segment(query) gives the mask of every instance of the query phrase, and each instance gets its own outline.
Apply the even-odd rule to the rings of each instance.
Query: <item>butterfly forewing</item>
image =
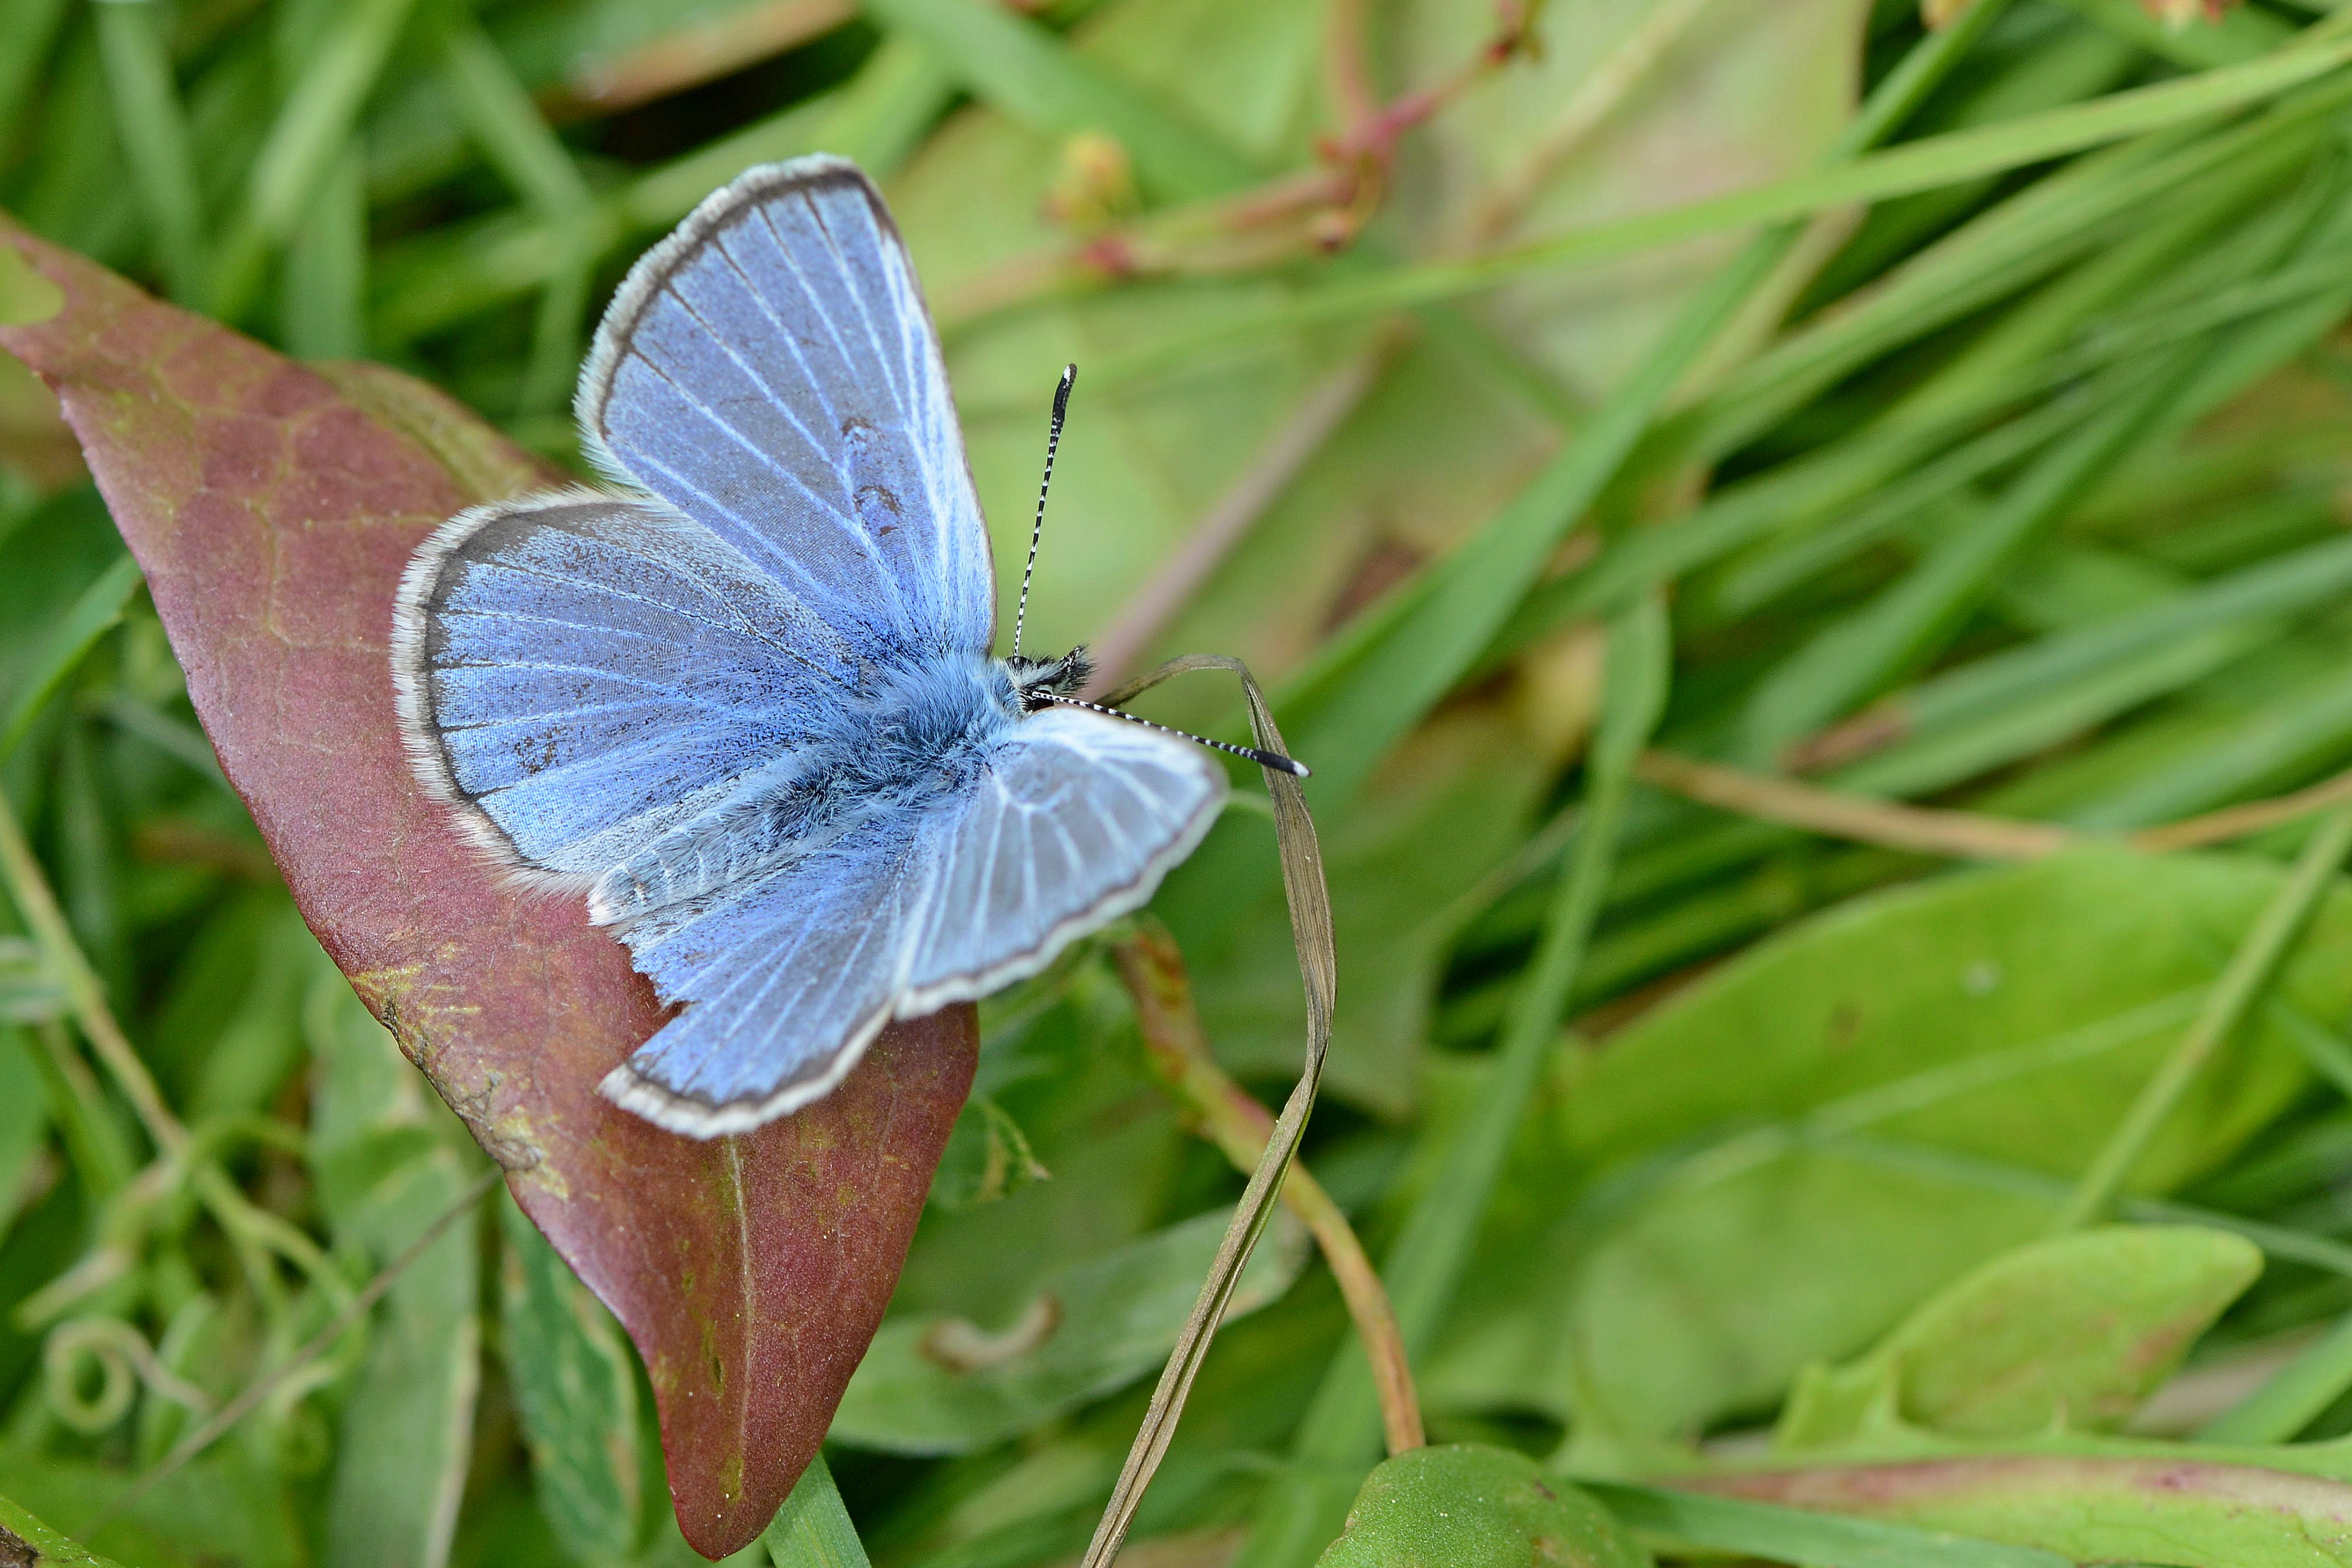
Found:
[[[751,173],[710,199],[634,268],[604,321],[579,392],[581,425],[607,464],[734,543],[842,632],[883,650],[989,647],[994,593],[987,541],[937,343],[906,253],[877,194],[851,163],[818,157]]]
[[[411,563],[394,637],[394,667],[407,738],[425,781],[464,810],[474,833],[512,869],[587,882],[667,826],[693,817],[746,772],[770,765],[809,738],[810,718],[856,664],[831,634],[735,551],[685,517],[584,490],[523,500],[467,512],[443,528]]]

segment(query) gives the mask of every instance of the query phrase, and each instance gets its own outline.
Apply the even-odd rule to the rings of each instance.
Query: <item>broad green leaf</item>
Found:
[[[887,1321],[844,1395],[830,1435],[835,1442],[906,1453],[961,1453],[1018,1435],[1153,1371],[1175,1342],[1231,1216],[1220,1208],[1041,1279],[1037,1293],[1012,1321],[989,1331],[961,1319],[928,1313]],[[1307,1235],[1286,1210],[1278,1214],[1269,1243],[1255,1252],[1234,1293],[1233,1315],[1265,1307],[1286,1291],[1306,1261]]]
[[[1082,963],[1045,986],[1045,1003],[1017,1022],[1004,1023],[998,1009],[1021,1007],[1020,994],[1004,997],[989,1011],[998,1018],[985,1045],[976,1090],[999,1106],[1051,1178],[1029,1183],[992,1202],[928,1205],[890,1308],[895,1314],[934,1314],[992,1326],[1013,1322],[1037,1298],[1046,1276],[1094,1262],[1153,1233],[1191,1206],[1179,1183],[1199,1146],[1148,1070],[1125,993],[1107,963]]]
[[[1854,1437],[1888,1420],[1973,1437],[2030,1436],[2059,1426],[2097,1430],[2120,1425],[2175,1370],[2197,1338],[2262,1270],[2261,1254],[2249,1241],[2226,1233],[2184,1226],[2116,1226],[2037,1242],[1989,1262],[1924,1303],[1865,1358],[1845,1366],[1811,1368],[1801,1376],[1777,1431],[1780,1447],[1792,1451]]]
[[[1514,1184],[1553,1200],[1516,1205],[1490,1234],[1430,1379],[1453,1400],[1577,1414],[1582,1429],[1674,1434],[1732,1412],[1769,1407],[1805,1363],[1859,1353],[1934,1291],[2036,1236],[2194,1013],[2201,990],[2279,884],[2275,865],[2221,857],[2147,858],[2089,849],[2030,866],[1969,873],[1849,902],[1755,948],[1591,1050],[1571,1051]],[[2147,1150],[2134,1190],[2162,1193],[2213,1167],[2295,1095],[2305,1071],[2274,1025],[2262,1022],[2224,1050]],[[2315,1016],[2336,1016],[2352,999],[2352,903],[2340,891],[2326,902],[2278,987]]]
[[[638,1412],[635,1365],[614,1322],[514,1203],[501,1199],[500,1348],[508,1382],[520,1414],[539,1503],[551,1529],[571,1557],[586,1562],[617,1560],[626,1555],[637,1538],[639,1510]]]
[[[1545,1474],[1523,1454],[1465,1445],[1413,1449],[1386,1461],[1368,1478],[1348,1516],[1346,1531],[1319,1559],[1318,1568],[1645,1568],[1651,1557],[1601,1505],[1564,1479]]]
[[[0,257],[0,324],[27,324],[48,321],[63,308],[64,295],[58,286],[33,268],[20,253],[9,249]]]

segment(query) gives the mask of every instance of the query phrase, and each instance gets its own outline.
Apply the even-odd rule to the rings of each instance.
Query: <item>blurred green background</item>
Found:
[[[2242,1442],[2352,1433],[2352,1367],[2310,1348],[2352,1305],[2352,903],[2332,887],[2336,817],[2122,845],[2123,836],[2319,784],[2352,764],[2352,69],[2324,0],[2160,16],[2132,0],[0,0],[0,203],[33,229],[303,358],[376,358],[432,380],[560,466],[579,467],[566,408],[586,332],[634,255],[744,167],[817,149],[855,156],[889,194],[938,318],[1001,565],[1023,549],[1055,374],[1081,366],[1030,617],[1038,647],[1090,640],[1123,670],[1195,648],[1248,658],[1309,763],[1338,923],[1340,1011],[1307,1161],[1379,1256],[1391,1255],[1432,1435],[1621,1475],[1755,1441],[1811,1366],[1858,1356],[1955,1280],[2085,1210],[2250,1237],[2268,1267],[2206,1334],[2243,1279],[2164,1297],[2178,1342],[2088,1405],[2041,1362],[2021,1415],[1904,1393],[1903,1431],[1990,1440],[2135,1421],[2155,1436],[2217,1427]],[[194,720],[172,652],[44,391],[0,358],[0,784],[32,855],[10,859],[0,991],[0,1494],[79,1531],[206,1415],[290,1354],[473,1180],[484,1163],[309,937]],[[1114,964],[1093,945],[985,1011],[982,1067],[883,1332],[835,1424],[832,1467],[875,1563],[1017,1568],[1076,1561],[1241,1184],[1150,1070]],[[125,1564],[682,1564],[640,1369],[612,1324],[500,1194],[425,1250],[358,1330],[91,1538]],[[1137,1530],[1154,1568],[1311,1563],[1378,1451],[1339,1292],[1287,1220],[1270,1232]],[[1219,1060],[1271,1100],[1297,1072],[1303,1014],[1265,815],[1239,806],[1160,895]],[[153,1175],[156,1117],[91,1028],[68,939],[197,1154]],[[1624,704],[1624,659],[1665,605],[1673,685],[1654,737]],[[1232,689],[1203,680],[1146,700],[1168,722],[1238,734]],[[2061,830],[1997,844],[1868,808],[1899,801]],[[2204,1058],[2176,1048],[2223,973],[2251,980]],[[1869,1443],[1805,1387],[1782,1443]],[[2171,1060],[2186,1074],[2137,1130],[2124,1113]],[[2105,846],[2011,868],[1971,868],[2077,836]],[[1616,773],[1586,752],[1605,708],[1626,728]],[[2251,936],[2265,906],[2308,917],[2300,943]],[[2085,1263],[2062,1282],[2082,1300],[2137,1269]],[[1577,962],[1528,975],[1545,935]]]

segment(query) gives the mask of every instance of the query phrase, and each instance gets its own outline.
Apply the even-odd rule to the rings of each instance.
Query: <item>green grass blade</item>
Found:
[[[2352,585],[2352,541],[2334,540],[2256,563],[2159,605],[1975,661],[1916,687],[1899,700],[1902,713],[1916,733],[1991,715],[2028,701],[2069,680],[2210,628],[2262,617],[2295,614],[2329,602]]]
[[[674,224],[706,195],[752,165],[825,149],[849,157],[882,179],[905,159],[956,95],[955,79],[925,47],[897,37],[883,44],[845,88],[799,104],[645,174],[602,199],[596,210],[601,249]],[[374,325],[380,341],[397,343],[429,335],[491,307],[547,285],[562,268],[574,247],[560,225],[533,214],[508,213],[392,249],[379,269],[385,280],[375,304]]]
[[[1147,378],[1277,331],[1343,321],[1475,293],[1539,274],[1615,260],[1711,235],[1809,218],[1822,212],[1939,188],[2217,117],[2284,95],[2316,80],[2332,101],[2352,89],[2336,75],[2352,57],[2352,41],[2329,40],[2296,47],[2257,61],[1992,125],[1923,139],[1741,192],[1582,228],[1472,260],[1402,267],[1306,291],[1286,304],[1202,326],[1182,337],[1110,357],[1089,369],[1095,384]]]
[[[1109,134],[1125,147],[1146,190],[1166,198],[1198,198],[1237,189],[1255,177],[1248,161],[1212,134],[1188,121],[1133,83],[1124,81],[1081,57],[1041,26],[987,0],[865,0],[866,9],[877,21],[915,38],[952,68],[978,97],[1033,131],[1057,136],[1092,130]]]
[[[0,29],[10,40],[10,47],[0,51],[0,145],[5,145],[16,134],[18,116],[50,53],[68,9],[69,0],[11,0],[0,8]]]
[[[335,159],[347,144],[359,113],[407,22],[415,0],[360,0],[339,16],[307,63],[273,124],[254,165],[242,214],[222,245],[213,282],[213,313],[232,320],[240,315],[257,287],[269,253],[289,240]]]
[[[439,33],[444,82],[469,132],[489,163],[518,195],[551,219],[566,220],[592,205],[591,194],[571,155],[540,113],[528,92],[491,40],[469,16],[453,16],[442,20]]]
[[[1412,727],[1470,668],[1542,572],[1544,562],[1618,473],[1670,395],[1780,266],[1801,231],[1786,225],[1759,237],[1698,291],[1632,374],[1612,391],[1564,450],[1473,538],[1433,569],[1422,595],[1350,672],[1337,678],[1301,723],[1303,754],[1314,757],[1324,800],[1343,800],[1360,785],[1390,745]],[[1981,0],[1962,21],[1924,41],[1871,97],[1830,155],[1849,158],[1888,133],[1990,25],[2001,7]]]
[[[363,308],[368,258],[366,202],[363,163],[354,147],[337,159],[292,237],[282,274],[284,344],[295,355],[313,359],[357,358],[367,349]]]
[[[2060,4],[2115,35],[2189,68],[2205,68],[2247,61],[2280,46],[2294,36],[2294,28],[2272,14],[2236,6],[2218,16],[2200,17],[2197,25],[2178,27],[2158,20],[2140,0],[2059,0]]]
[[[0,721],[0,760],[11,755],[53,697],[100,639],[118,623],[142,579],[136,563],[126,553],[105,570],[79,595],[51,631]]]
[[[813,1458],[794,1489],[761,1539],[776,1568],[868,1568],[869,1562],[822,1453]]]
[[[1742,749],[1751,761],[1769,761],[1786,744],[1824,724],[1916,666],[1946,639],[1990,589],[1997,574],[2030,542],[2058,521],[2139,444],[2189,385],[2200,358],[2195,350],[2175,350],[2169,364],[2150,370],[2135,394],[2051,446],[1981,514],[1946,534],[1909,573],[1860,611],[1819,635],[1779,667],[1759,687],[1744,718]]]
[[[2240,1403],[2205,1425],[2196,1435],[2201,1443],[2273,1444],[2291,1442],[2352,1386],[2352,1316],[2347,1316],[2317,1342],[2308,1345]]]
[[[2321,898],[2335,885],[2336,872],[2352,848],[2352,808],[2345,808],[2326,818],[2210,992],[2207,1002],[2179,1044],[2147,1083],[2068,1196],[2051,1227],[2057,1233],[2095,1223],[2109,1212],[2151,1141],[2203,1069],[2260,998],[2305,928]]]
[[[93,7],[118,131],[151,231],[151,251],[175,299],[185,303],[198,297],[206,269],[202,202],[189,130],[152,0],[109,0]]]

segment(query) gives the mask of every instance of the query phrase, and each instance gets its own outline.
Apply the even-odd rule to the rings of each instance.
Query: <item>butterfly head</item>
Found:
[[[1014,653],[1003,661],[1024,713],[1033,713],[1053,704],[1054,697],[1074,695],[1087,685],[1094,672],[1094,660],[1083,645],[1052,658],[1035,658]]]

